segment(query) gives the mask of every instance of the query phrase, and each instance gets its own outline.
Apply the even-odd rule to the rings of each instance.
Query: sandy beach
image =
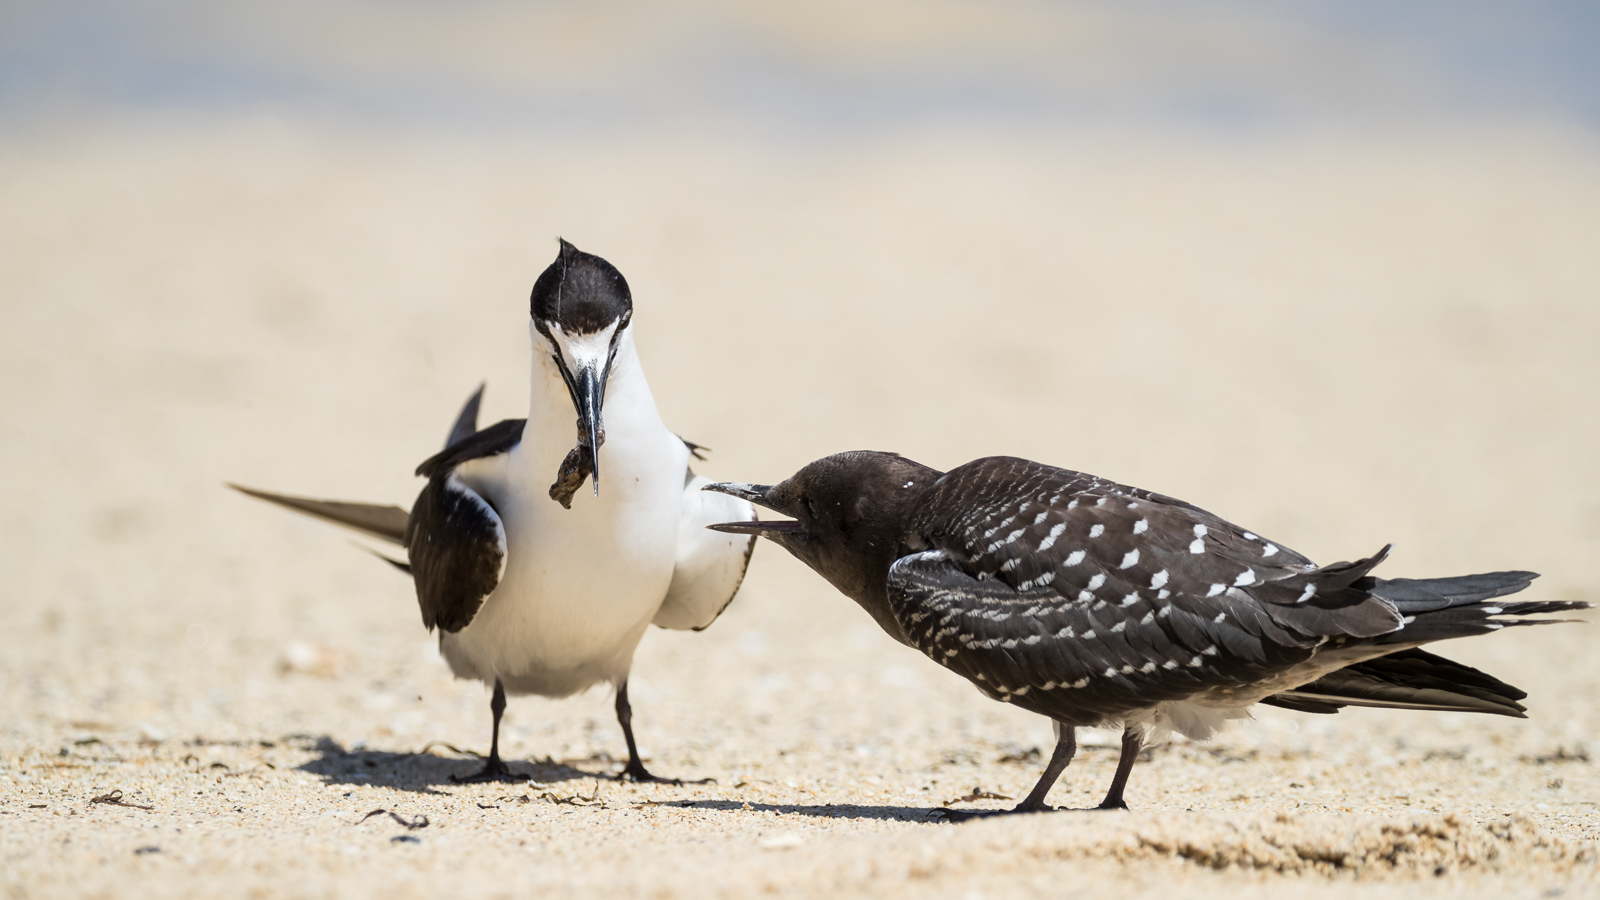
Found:
[[[0,464],[0,710],[0,881],[7,897],[1048,896],[1335,896],[1588,896],[1600,893],[1600,660],[1590,624],[1520,629],[1436,648],[1528,690],[1529,719],[1363,710],[1319,717],[1266,710],[1208,743],[1153,747],[1132,774],[1128,813],[1072,812],[940,825],[934,809],[1004,807],[1033,785],[1052,740],[1047,721],[997,703],[880,633],[867,616],[774,546],[761,546],[734,606],[705,633],[649,632],[630,680],[636,729],[652,770],[708,784],[634,785],[610,780],[626,754],[604,689],[562,701],[513,698],[502,741],[529,785],[454,785],[489,745],[487,691],[452,679],[420,622],[410,583],[339,531],[227,492],[225,480],[298,494],[410,504],[416,463],[433,452],[465,396],[486,379],[485,420],[523,415],[528,376],[527,291],[562,236],[616,264],[631,281],[640,354],[667,424],[714,453],[700,469],[714,478],[772,483],[813,458],[848,448],[891,449],[942,469],[988,453],[1026,456],[1185,498],[1324,562],[1364,556],[1393,541],[1388,577],[1526,568],[1544,573],[1528,597],[1600,601],[1593,574],[1600,539],[1600,144],[1555,127],[1323,141],[1081,136],[1041,142],[924,137],[785,151],[705,140],[560,144],[387,141],[255,121],[186,130],[68,132],[0,141]],[[1113,735],[1094,732],[1050,799],[1063,807],[1097,803],[1116,763]]]

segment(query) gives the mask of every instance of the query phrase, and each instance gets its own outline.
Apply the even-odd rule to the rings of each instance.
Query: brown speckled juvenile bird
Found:
[[[1058,743],[1038,784],[1013,812],[1048,810],[1045,796],[1075,754],[1078,726],[1122,727],[1122,754],[1103,808],[1125,808],[1123,790],[1139,749],[1152,732],[1169,730],[1203,740],[1258,702],[1318,714],[1359,706],[1474,712],[1523,717],[1525,693],[1482,672],[1416,649],[1425,643],[1543,622],[1526,616],[1588,608],[1585,602],[1496,600],[1526,588],[1537,574],[1519,571],[1429,579],[1379,579],[1370,575],[1390,548],[1363,560],[1320,567],[1290,549],[1179,500],[1072,471],[1005,456],[977,460],[943,473],[888,452],[849,452],[817,460],[778,485],[721,484],[708,486],[793,518],[787,521],[740,522],[711,526],[724,532],[762,535],[778,543],[863,607],[890,635],[972,682],[984,695],[1047,716],[1057,725]]]

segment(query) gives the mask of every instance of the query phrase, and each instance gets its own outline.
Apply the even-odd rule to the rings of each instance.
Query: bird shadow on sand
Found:
[[[295,769],[320,777],[329,785],[376,786],[423,794],[441,794],[441,788],[468,786],[471,782],[459,782],[483,767],[482,759],[465,751],[459,756],[440,756],[430,751],[439,744],[432,744],[417,752],[396,752],[363,748],[348,749],[327,735],[311,739],[306,749],[315,756]],[[546,760],[506,760],[512,772],[527,776],[532,783],[549,784],[585,779],[611,779],[607,774],[584,771],[562,762]],[[530,782],[505,782],[505,787],[520,787]]]
[[[730,800],[684,800],[659,803],[660,806],[730,812],[768,812],[783,815],[801,815],[829,819],[865,819],[907,822],[930,822],[939,820],[935,814],[938,808],[929,808],[894,806],[875,806],[852,804],[826,804],[812,805],[759,803]]]

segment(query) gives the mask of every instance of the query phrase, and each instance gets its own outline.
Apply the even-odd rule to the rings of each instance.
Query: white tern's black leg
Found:
[[[634,735],[631,726],[631,708],[627,692],[627,681],[625,680],[618,685],[615,708],[618,720],[623,732],[629,756],[628,762],[624,769],[618,776],[618,780],[629,780],[640,783],[650,782],[680,785],[686,783],[682,779],[658,777],[652,774],[645,768],[638,752]],[[715,780],[709,778],[691,782],[699,784],[708,783]]]
[[[502,717],[506,706],[506,698],[502,682],[496,678],[491,703],[493,722],[491,749],[483,769],[473,775],[465,777],[452,776],[452,780],[461,783],[498,781],[519,782],[529,780],[530,776],[512,772],[499,756],[498,749],[498,735]]]

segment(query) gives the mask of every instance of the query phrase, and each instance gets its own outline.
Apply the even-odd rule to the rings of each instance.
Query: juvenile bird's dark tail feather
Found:
[[[1429,579],[1375,579],[1372,591],[1395,604],[1403,614],[1410,615],[1442,608],[1480,602],[1519,592],[1527,587],[1540,575],[1529,571],[1509,571]]]
[[[1525,708],[1518,702],[1527,696],[1525,692],[1476,669],[1418,649],[1409,649],[1357,663],[1322,677],[1316,681],[1263,700],[1264,704],[1310,713],[1335,713],[1347,706],[1355,706],[1483,713],[1525,718]]]
[[[1588,609],[1592,604],[1579,601],[1497,601],[1501,597],[1526,589],[1539,574],[1525,571],[1510,571],[1430,579],[1372,579],[1372,584],[1363,586],[1373,594],[1391,602],[1402,615],[1404,624],[1401,629],[1374,639],[1375,643],[1396,643],[1417,644],[1486,633],[1510,626],[1549,624],[1570,620],[1525,618],[1531,616]]]
[[[1525,709],[1519,702],[1526,693],[1474,668],[1448,660],[1412,646],[1384,656],[1355,663],[1308,684],[1261,701],[1266,704],[1306,712],[1331,714],[1346,706],[1360,706],[1468,712],[1525,717]],[[1521,591],[1539,576],[1533,572],[1513,571],[1430,579],[1366,579],[1353,585],[1393,604],[1404,620],[1401,629],[1369,639],[1374,644],[1417,644],[1490,632],[1506,627],[1573,621],[1568,619],[1533,619],[1528,616],[1588,609],[1592,604],[1579,601],[1502,601],[1498,598]]]

